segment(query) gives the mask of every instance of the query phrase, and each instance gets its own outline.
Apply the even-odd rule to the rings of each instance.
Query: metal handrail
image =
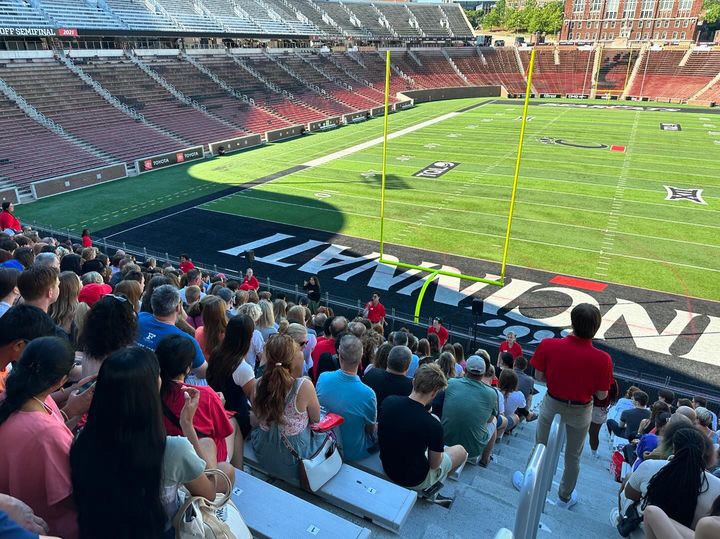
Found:
[[[556,414],[553,419],[549,433],[545,461],[541,472],[540,483],[540,495],[542,500],[535,524],[536,524],[536,529],[539,524],[540,513],[544,512],[546,500],[552,486],[552,480],[558,467],[560,454],[565,443],[566,435],[565,425],[560,414]]]
[[[535,539],[537,532],[537,526],[534,526],[535,518],[535,512],[539,511],[538,494],[540,490],[539,481],[545,459],[545,445],[541,444],[537,444],[534,448],[529,462],[525,471],[513,531],[514,538],[519,539]],[[537,517],[539,522],[539,513]]]

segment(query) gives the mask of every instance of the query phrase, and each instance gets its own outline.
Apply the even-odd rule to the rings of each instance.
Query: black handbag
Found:
[[[622,511],[620,491],[618,494],[618,507],[620,516],[616,525],[618,533],[623,537],[628,537],[634,530],[638,529],[643,520],[642,514],[640,514],[639,509],[641,501],[633,502],[626,510],[624,514]]]

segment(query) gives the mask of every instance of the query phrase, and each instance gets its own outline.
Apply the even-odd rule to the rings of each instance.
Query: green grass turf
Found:
[[[720,299],[720,182],[712,172],[719,150],[704,124],[720,125],[720,119],[703,120],[704,114],[617,111],[531,107],[528,126],[509,256],[509,263],[711,299]],[[488,105],[395,139],[389,143],[389,175],[386,203],[385,241],[495,261],[501,257],[520,122],[516,120],[521,110],[518,106]],[[381,149],[380,145],[203,206],[213,210],[333,231],[379,240],[380,174],[368,178],[362,174],[380,170]],[[664,185],[702,189],[706,207],[687,201],[666,201]],[[437,160],[461,162],[457,168],[436,180],[412,177],[414,173]],[[626,146],[626,153],[543,144],[540,137],[553,137],[575,142]],[[681,123],[681,132],[660,131],[660,123]]]
[[[508,263],[716,300],[720,299],[720,181],[714,171],[720,148],[708,131],[720,131],[720,116],[697,114],[541,107],[531,107],[527,133]],[[490,104],[391,140],[389,147],[385,241],[482,259],[499,260],[507,216],[519,126],[520,106]],[[21,218],[76,230],[86,225],[99,229],[296,165],[381,135],[382,121],[375,121],[227,157],[156,172],[56,197],[18,208]],[[381,146],[377,146],[202,206],[206,209],[248,216],[379,240],[380,175],[362,175],[381,168]],[[390,117],[391,132],[479,101],[457,100],[423,105]],[[664,185],[702,189],[706,207],[687,201],[666,201]],[[627,146],[625,153],[542,144],[540,137],[561,138],[572,142]],[[462,164],[437,180],[412,177],[414,173],[438,159]],[[659,123],[681,123],[681,132],[660,131]]]
[[[23,221],[79,232],[85,227],[95,230],[106,228],[169,207],[271,174],[337,150],[349,147],[382,135],[382,119],[375,119],[349,128],[316,134],[224,157],[181,165],[49,198],[17,207],[16,212]],[[399,130],[427,119],[477,103],[477,98],[431,103],[391,116],[391,131]]]

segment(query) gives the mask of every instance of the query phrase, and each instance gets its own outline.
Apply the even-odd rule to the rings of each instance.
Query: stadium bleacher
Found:
[[[649,96],[660,98],[687,100],[707,85],[720,71],[720,57],[716,52],[708,51],[660,50],[649,49],[643,56],[637,69],[637,74],[627,95],[636,97]]]

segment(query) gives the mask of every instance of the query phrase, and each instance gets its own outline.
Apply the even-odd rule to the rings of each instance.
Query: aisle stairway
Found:
[[[519,497],[511,482],[512,472],[524,468],[534,445],[537,422],[521,424],[517,432],[501,441],[495,448],[494,459],[487,469],[467,464],[461,473],[459,481],[446,480],[441,494],[455,497],[455,501],[449,510],[419,499],[400,531],[399,537],[416,539],[459,538],[492,538],[501,527],[512,529]],[[616,503],[619,484],[615,483],[609,471],[610,453],[607,434],[605,429],[601,434],[600,459],[593,458],[587,445],[583,454],[578,487],[579,503],[570,509],[560,509],[553,504],[557,499],[557,488],[562,472],[564,455],[561,453],[559,470],[556,475],[537,537],[541,539],[575,537],[580,536],[584,539],[605,539],[618,537],[616,530],[610,525],[609,514]],[[311,495],[281,483],[275,483],[280,487],[351,522],[371,530],[373,537],[394,538],[398,536],[326,503]],[[545,388],[535,385],[542,392],[534,397],[538,404]]]

